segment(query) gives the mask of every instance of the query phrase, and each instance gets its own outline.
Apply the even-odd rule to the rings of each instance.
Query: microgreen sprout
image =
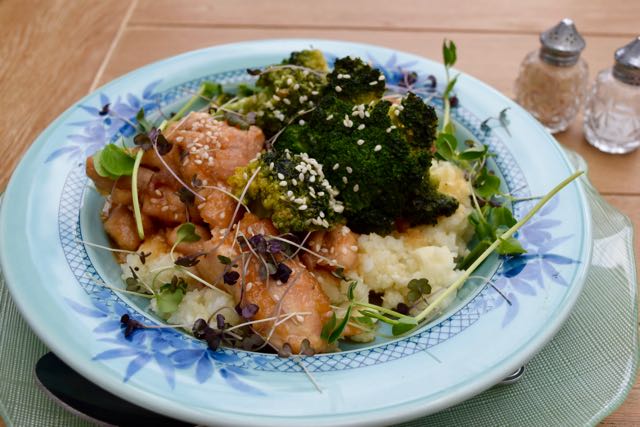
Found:
[[[508,128],[510,121],[507,115],[507,113],[510,107],[507,107],[500,111],[497,117],[490,117],[486,119],[482,122],[480,127],[485,133],[489,133],[493,128],[498,127],[503,128],[508,135],[511,136],[511,134]],[[498,123],[496,125],[492,125],[493,121]]]

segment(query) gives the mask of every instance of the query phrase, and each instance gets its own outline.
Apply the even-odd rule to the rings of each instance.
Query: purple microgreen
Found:
[[[228,271],[223,274],[223,280],[225,284],[230,285],[235,285],[239,279],[240,278],[240,274],[236,271]]]
[[[218,329],[222,331],[225,327],[225,316],[219,313],[216,316],[216,324]]]
[[[247,320],[251,320],[256,315],[259,310],[259,306],[251,303],[252,304],[248,304],[241,309],[241,316]]]
[[[274,255],[282,252],[284,248],[283,244],[280,242],[272,240],[269,240],[267,244],[267,250],[269,253]]]
[[[395,311],[403,315],[409,315],[409,313],[410,309],[408,305],[404,303],[399,303],[396,307]]]
[[[264,345],[264,340],[259,335],[255,334],[250,334],[242,339],[241,344],[242,349],[249,351],[254,350]]]
[[[110,103],[107,103],[103,105],[101,109],[98,113],[101,116],[106,116],[109,112]]]
[[[459,101],[458,97],[454,95],[449,98],[449,100],[451,108],[455,108],[459,105]]]
[[[132,335],[135,330],[139,329],[144,328],[144,325],[138,321],[132,318],[129,314],[125,313],[122,316],[120,320],[121,324],[124,328],[124,335],[127,339]]]
[[[194,189],[200,189],[203,185],[203,181],[196,176],[198,175],[195,175],[192,177],[191,184]]]
[[[138,254],[141,264],[145,265],[147,257],[148,257],[153,253],[151,252],[145,253],[144,251],[140,251]]]
[[[207,323],[204,319],[200,318],[194,322],[192,329],[192,332],[194,336],[198,339],[202,339],[204,338],[204,334],[207,328],[209,328],[208,324]]]
[[[255,69],[249,68],[246,70],[249,75],[253,76],[257,76],[261,74],[262,72],[263,71],[259,69]]]
[[[256,252],[261,255],[265,255],[267,252],[267,242],[263,235],[261,234],[256,234],[249,238],[248,241]]]
[[[381,306],[383,303],[383,293],[379,293],[375,291],[371,290],[370,290],[368,295],[368,299],[371,304]],[[407,313],[402,313],[405,314]]]
[[[278,348],[278,357],[284,358],[288,358],[289,357],[293,354],[291,346],[289,343],[285,342],[279,350]]]
[[[429,82],[429,87],[433,89],[435,89],[437,84],[437,81],[435,76],[433,75],[429,75],[427,78],[427,79]]]
[[[205,255],[205,253],[195,253],[195,254],[183,256],[176,259],[175,264],[176,265],[186,267],[192,267],[196,265],[200,262],[199,257]]]
[[[195,195],[185,187],[181,187],[176,193],[178,196],[181,202],[188,206],[194,204],[195,202]]]
[[[309,340],[306,337],[301,343],[301,345],[300,354],[306,356],[314,356],[316,352],[315,351],[311,345]]]
[[[290,276],[293,270],[284,263],[282,262],[277,265],[277,268],[275,272],[271,275],[274,279],[278,280],[283,283],[286,283],[289,279]]]
[[[152,148],[152,144],[151,140],[147,134],[145,133],[139,133],[134,137],[133,141],[135,145],[140,147],[142,150],[147,151]]]

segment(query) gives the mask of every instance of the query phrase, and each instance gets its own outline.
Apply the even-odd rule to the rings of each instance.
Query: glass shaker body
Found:
[[[521,65],[519,74],[515,86],[515,93],[516,101],[527,110],[551,132],[555,133],[565,130],[575,118],[579,111],[586,94],[588,85],[588,64],[581,58],[574,64],[567,66],[560,66],[547,63],[540,56],[540,50],[535,50],[527,55]]]
[[[589,96],[585,109],[584,130],[587,141],[592,145],[605,152],[620,154],[629,152],[640,147],[640,86],[633,85],[622,82],[614,77],[611,68],[602,71],[598,74]]]

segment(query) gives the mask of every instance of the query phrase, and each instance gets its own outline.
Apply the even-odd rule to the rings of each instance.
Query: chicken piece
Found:
[[[200,112],[192,112],[184,119],[168,129],[166,133],[167,139],[183,149],[184,153],[180,168],[181,175],[188,181],[197,176],[205,185],[217,182],[225,182],[234,172],[237,167],[244,166],[261,151],[264,143],[264,135],[259,128],[252,126],[247,130],[241,130],[226,123],[212,118],[208,113]]]
[[[166,223],[173,224],[183,223],[187,221],[187,209],[174,189],[162,186],[164,187],[155,188],[152,192],[146,192],[142,198],[142,212],[147,215],[153,218],[158,219]]]
[[[323,256],[335,261],[346,270],[350,270],[354,268],[357,262],[357,250],[358,252],[357,239],[358,235],[350,230],[348,226],[339,226],[327,231],[317,231],[312,234],[307,245],[311,250]],[[308,253],[303,253],[301,258],[305,265],[311,270],[321,267],[326,268],[331,268],[328,262]]]
[[[228,227],[237,206],[237,201],[231,197],[220,191],[215,189],[206,189],[206,188],[199,193],[205,197],[205,202],[200,202],[197,206],[199,213],[203,220],[213,228],[226,228]],[[217,186],[228,191],[231,191],[221,184]]]
[[[271,277],[268,282],[261,277],[262,262],[247,253],[244,259],[249,260],[246,271],[244,293],[240,281],[234,285],[225,286],[242,308],[252,303],[260,307],[253,320],[265,319],[278,316],[278,320],[256,324],[253,329],[266,339],[273,330],[269,343],[276,348],[281,348],[287,342],[295,353],[299,353],[303,339],[308,339],[311,345],[316,351],[321,352],[327,350],[327,343],[320,337],[323,326],[330,316],[331,310],[328,298],[315,278],[299,260],[295,259],[283,261],[292,271],[287,282],[279,284]],[[197,266],[199,274],[207,281],[212,282],[218,281],[224,272],[225,267],[216,256],[221,255],[229,257],[241,265],[239,245],[234,242],[235,231],[231,233],[221,242],[221,235],[214,230],[214,237],[210,242],[210,251]],[[277,231],[270,220],[261,219],[251,214],[246,214],[237,225],[240,234],[249,238],[255,235],[277,235]],[[289,320],[283,320],[288,314],[293,314]],[[273,329],[275,322],[282,323]]]
[[[86,174],[94,183],[96,187],[101,194],[105,195],[110,193],[114,185],[114,181],[109,178],[103,177],[98,174],[95,168],[93,160],[93,155],[92,157],[87,158],[85,168]]]
[[[104,224],[105,230],[109,236],[109,237],[113,239],[118,247],[122,249],[136,251],[141,242],[139,238],[133,213],[125,206],[119,205],[113,208]]]
[[[211,238],[211,235],[208,229],[200,225],[195,225],[195,233],[200,236],[200,240],[193,242],[186,242],[180,243],[176,246],[175,250],[184,255],[192,255],[201,253],[205,253],[210,250],[210,243],[208,243]],[[177,237],[177,231],[180,226],[179,226],[167,231],[166,236],[166,240],[171,247],[175,244]]]

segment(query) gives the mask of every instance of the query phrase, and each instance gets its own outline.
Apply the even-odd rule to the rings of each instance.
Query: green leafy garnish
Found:
[[[330,344],[335,342],[339,339],[347,325],[351,317],[352,305],[349,305],[345,313],[345,315],[338,324],[337,318],[335,312],[332,313],[332,316],[323,327],[321,334],[321,338],[325,340]]]
[[[228,257],[223,255],[218,255],[217,257],[220,263],[224,265],[230,265],[232,264],[232,260]]]
[[[100,176],[106,177],[115,180],[122,176],[132,176],[134,164],[134,159],[125,149],[114,144],[108,144],[101,150],[95,153],[93,158],[96,171]]]
[[[417,326],[419,322],[415,318],[411,317],[404,317],[399,319],[398,319],[397,323],[392,326],[392,332],[393,336],[398,336],[403,334],[411,330]]]
[[[171,283],[167,283],[161,286],[160,292],[155,295],[158,311],[161,315],[166,316],[171,314],[176,311],[186,292],[186,284],[183,279],[177,279],[175,275]]]
[[[410,303],[413,303],[419,300],[423,295],[427,295],[431,293],[431,286],[426,278],[419,279],[412,279],[408,284],[409,294],[408,292],[407,298]]]
[[[179,226],[176,233],[176,242],[195,242],[200,240],[201,238],[196,232],[196,228],[194,224],[190,222],[188,222]]]

